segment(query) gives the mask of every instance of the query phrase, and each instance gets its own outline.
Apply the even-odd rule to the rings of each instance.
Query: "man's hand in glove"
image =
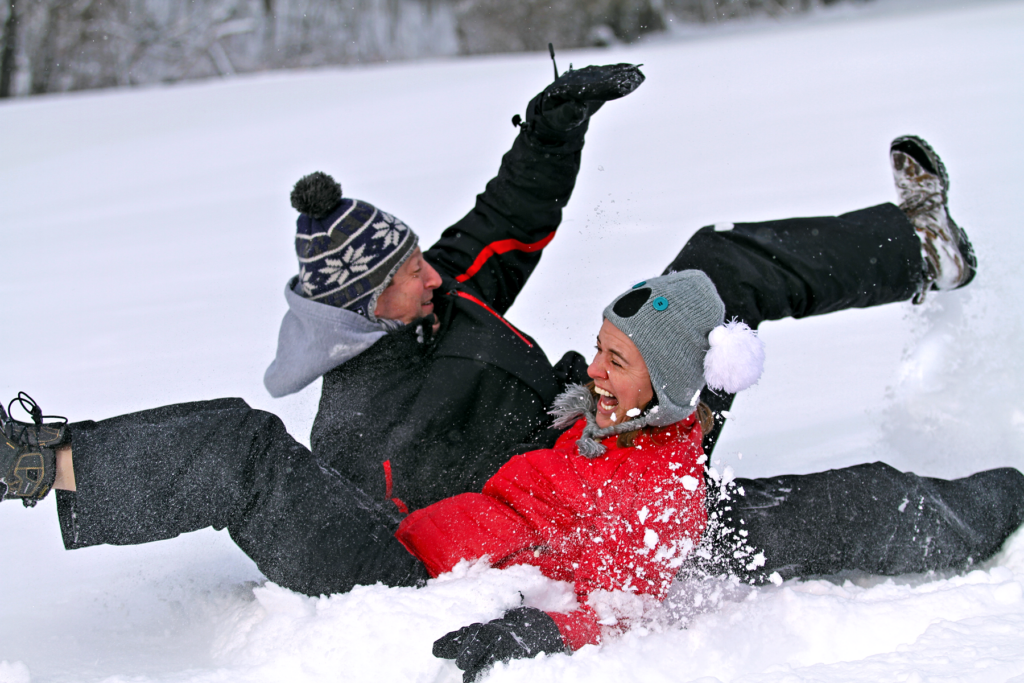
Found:
[[[542,652],[547,653],[567,652],[566,648],[556,625],[549,615],[538,609],[522,607],[509,611],[502,618],[485,623],[476,623],[447,634],[433,643],[433,653],[436,658],[454,659],[457,666],[464,671],[463,682],[468,683],[475,681],[480,674],[497,662],[520,658],[531,658]]]
[[[588,66],[582,69],[566,71],[544,90],[539,99],[538,112],[552,128],[563,130],[568,130],[579,125],[602,106],[605,102],[623,97],[634,91],[645,79],[638,66],[627,64]]]

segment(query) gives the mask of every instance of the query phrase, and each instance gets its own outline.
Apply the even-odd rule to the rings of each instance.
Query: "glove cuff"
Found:
[[[527,107],[525,120],[522,129],[531,142],[551,153],[570,153],[580,151],[584,144],[585,135],[589,126],[590,108],[584,103],[566,102],[544,111],[545,93],[540,93],[531,100]]]
[[[567,647],[556,623],[552,617],[542,610],[528,607],[522,607],[508,611],[499,621],[505,623],[519,638],[528,651],[527,656],[531,658],[542,652],[547,654],[564,653],[571,653],[571,649]]]

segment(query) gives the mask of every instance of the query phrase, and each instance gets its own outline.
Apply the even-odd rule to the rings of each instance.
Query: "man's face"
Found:
[[[407,324],[432,313],[434,307],[432,301],[433,290],[440,286],[442,280],[436,271],[423,257],[421,250],[417,247],[412,254],[399,269],[394,276],[391,283],[379,296],[374,314],[378,318],[398,320]]]
[[[597,352],[588,369],[588,375],[593,379],[598,395],[596,420],[598,427],[603,428],[631,419],[653,399],[653,390],[648,370],[640,352],[630,338],[605,319],[597,338]],[[634,409],[638,409],[634,415],[627,414]]]

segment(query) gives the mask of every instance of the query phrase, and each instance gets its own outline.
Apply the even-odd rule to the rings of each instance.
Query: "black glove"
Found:
[[[447,634],[434,643],[432,652],[435,657],[455,660],[456,665],[464,671],[463,683],[472,683],[485,670],[497,662],[520,658],[531,658],[542,652],[547,653],[567,652],[557,626],[551,617],[539,609],[523,607],[506,612],[502,618],[485,623],[476,623]]]
[[[548,124],[557,129],[566,130],[576,127],[599,109],[605,102],[623,97],[634,91],[645,79],[638,66],[627,64],[588,66],[582,69],[566,71],[544,90],[540,98],[540,112]]]
[[[623,64],[590,66],[575,70],[571,69],[565,72],[545,89],[545,110],[568,101],[576,102],[600,103],[620,98],[634,91],[646,79],[637,65]]]

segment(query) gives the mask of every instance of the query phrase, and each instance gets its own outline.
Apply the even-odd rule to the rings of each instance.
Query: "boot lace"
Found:
[[[48,423],[52,425],[58,424],[62,426],[67,424],[68,420],[66,417],[53,415],[44,415],[38,403],[25,392],[19,391],[16,397],[10,401],[6,411],[0,403],[0,424],[7,438],[18,443],[25,438],[27,430],[33,427],[42,427],[46,421],[53,421]],[[15,403],[19,406],[21,410],[28,414],[32,422],[30,423],[15,420],[11,417]]]

